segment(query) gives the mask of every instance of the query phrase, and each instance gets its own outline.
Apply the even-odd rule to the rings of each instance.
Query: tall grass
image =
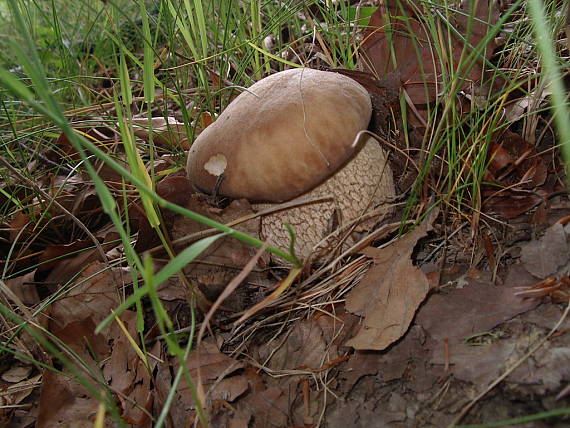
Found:
[[[75,12],[53,1],[51,13],[47,13],[35,4],[10,0],[9,24],[15,31],[15,38],[2,40],[8,47],[2,57],[5,66],[0,71],[4,112],[1,155],[13,158],[22,168],[33,155],[26,152],[17,153],[20,128],[29,128],[28,135],[39,141],[34,132],[45,135],[47,129],[52,138],[62,131],[81,157],[81,167],[87,170],[99,196],[104,212],[108,215],[120,235],[135,292],[99,327],[98,332],[115,319],[121,312],[134,304],[138,314],[138,328],[142,339],[145,328],[141,300],[145,296],[149,296],[155,316],[171,355],[179,359],[182,377],[194,394],[195,402],[199,404],[195,387],[184,362],[193,343],[190,336],[186,350],[171,335],[174,326],[156,294],[156,288],[191,262],[205,249],[222,235],[206,238],[192,245],[177,255],[171,252],[171,261],[160,271],[154,272],[150,259],[143,260],[134,250],[128,228],[128,219],[105,182],[99,177],[94,162],[102,162],[121,174],[124,180],[138,190],[151,223],[160,234],[161,223],[156,207],[170,209],[253,246],[262,246],[259,240],[173,204],[159,197],[154,190],[155,176],[146,172],[139,149],[149,152],[149,148],[136,147],[130,119],[133,100],[131,86],[139,84],[130,77],[141,70],[144,93],[144,106],[149,118],[155,87],[159,87],[180,106],[186,106],[184,83],[169,89],[155,73],[155,60],[159,60],[158,32],[153,34],[149,24],[150,16],[144,16],[140,28],[135,28],[135,37],[143,37],[142,59],[120,32],[120,22],[133,22],[134,17],[124,3],[112,2],[107,6],[90,2],[78,2],[103,22],[84,22],[84,29],[98,27],[93,33],[101,36],[89,42],[89,52],[79,59],[63,32],[65,19],[71,19]],[[239,2],[219,2],[225,6],[206,11],[200,0],[183,2],[160,2],[159,19],[164,18],[168,42],[177,49],[187,50],[189,57],[172,55],[171,67],[184,67],[187,74],[197,78],[198,110],[216,112],[222,104],[223,90],[211,84],[210,73],[216,70],[212,67],[222,56],[230,63],[225,74],[233,74],[231,79],[247,84],[271,71],[268,58],[247,43],[260,46],[269,29],[261,30],[261,9],[253,5],[248,11],[257,18],[255,29],[247,26],[248,18]],[[99,45],[106,44],[109,50],[109,40],[114,41],[110,46],[108,76],[113,87],[104,101],[114,106],[124,147],[130,166],[130,173],[114,160],[112,155],[73,130],[65,110],[69,108],[75,109],[79,103],[90,104],[89,92],[84,92],[78,97],[77,89],[89,76],[81,76],[101,64]],[[82,373],[84,369],[76,367],[62,356],[71,350],[48,333],[32,330],[38,341],[72,373]],[[13,323],[27,331],[32,320],[16,316],[7,306],[1,305],[1,310]],[[87,373],[76,378],[96,397],[97,377]],[[293,263],[299,262],[287,251],[268,246],[267,251]],[[108,391],[104,405],[118,423],[122,423],[113,403],[107,399],[113,395]],[[55,59],[43,55],[40,44],[45,41],[50,47],[57,46]],[[215,19],[221,13],[225,13],[224,35]],[[205,412],[198,406],[199,418],[207,425]],[[138,2],[140,13],[146,14],[146,4]],[[26,202],[16,201],[16,206],[24,210]],[[1,171],[6,183],[10,181],[7,171]],[[186,111],[187,118],[195,117],[196,112]],[[4,352],[18,352],[5,345]],[[24,120],[34,114],[34,123]],[[234,33],[241,33],[242,39],[235,39]],[[206,23],[206,16],[214,19]],[[223,43],[213,45],[212,40]],[[48,32],[37,30],[46,27]],[[210,8],[216,2],[208,2]],[[244,52],[246,60],[240,58]]]
[[[532,20],[532,28],[537,44],[537,49],[540,54],[543,71],[541,78],[545,81],[545,86],[550,88],[553,114],[558,132],[558,143],[565,158],[567,181],[570,176],[570,111],[568,107],[568,99],[567,90],[562,78],[562,64],[567,65],[567,60],[561,58],[557,47],[560,33],[567,22],[561,19],[564,14],[557,10],[553,1],[549,11],[544,5],[542,1],[536,0],[529,0],[528,5],[528,10]],[[570,16],[570,11],[566,10],[567,16]]]
[[[437,203],[443,202],[457,215],[471,218],[476,229],[482,202],[481,191],[490,158],[488,151],[490,143],[496,133],[509,127],[519,120],[525,122],[538,113],[536,108],[519,117],[506,121],[504,113],[514,94],[530,95],[527,88],[548,87],[552,88],[552,104],[547,110],[541,110],[541,114],[552,114],[556,120],[561,149],[568,165],[568,118],[566,97],[559,70],[567,61],[561,57],[561,45],[552,41],[559,39],[564,15],[555,2],[548,2],[549,8],[538,7],[542,2],[524,2],[519,0],[512,3],[496,22],[488,26],[487,34],[475,47],[465,44],[459,56],[451,47],[452,40],[462,36],[448,18],[457,12],[450,7],[451,2],[422,1],[416,3],[421,24],[436,42],[433,46],[434,58],[438,63],[440,86],[436,102],[430,106],[429,118],[422,146],[426,156],[408,202],[407,215],[415,211],[425,189],[426,178],[434,172],[434,160],[438,160],[436,180],[429,179],[430,191],[441,195]],[[484,63],[484,71],[475,83],[470,85],[468,75],[476,62]],[[490,42],[496,38],[503,39],[499,52],[488,61],[485,56]],[[536,50],[532,48],[535,36],[538,42]],[[409,28],[411,38],[417,37]]]

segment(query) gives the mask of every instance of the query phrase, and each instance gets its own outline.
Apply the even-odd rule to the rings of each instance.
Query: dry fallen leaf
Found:
[[[249,410],[254,417],[254,422],[249,426],[252,428],[280,427],[288,426],[288,417],[290,413],[289,409],[290,405],[290,394],[283,388],[275,387],[271,387],[264,390],[248,395],[238,403],[238,408],[245,413],[243,409]]]
[[[105,361],[103,372],[106,380],[113,390],[118,392],[117,396],[121,404],[121,415],[126,422],[135,425],[139,425],[148,420],[148,415],[144,412],[152,410],[153,398],[151,387],[151,376],[148,368],[137,353],[135,348],[117,322],[111,325],[109,330],[105,332],[106,338],[113,346],[110,355]],[[137,332],[136,323],[137,316],[135,312],[125,310],[120,317],[121,323],[134,341],[139,345],[139,336]]]
[[[515,295],[514,286],[495,286],[491,280],[490,274],[486,273],[478,279],[467,279],[464,287],[454,289],[448,293],[432,295],[417,315],[416,322],[434,339],[440,341],[446,340],[450,343],[459,342],[473,334],[487,331],[519,314],[534,308],[539,302],[524,299]]]
[[[249,375],[243,373],[245,364],[234,359],[220,352],[215,344],[209,339],[202,342],[199,348],[193,351],[186,362],[186,366],[196,387],[206,392],[208,398],[202,404],[206,410],[211,410],[212,403],[221,400],[228,402],[232,402],[252,387]],[[196,409],[191,391],[186,381],[182,380],[179,385],[169,413],[173,427],[185,426],[196,416]],[[165,363],[158,364],[158,372],[156,376],[156,387],[155,396],[158,397],[157,402],[161,401],[168,395],[172,382],[172,373],[176,373],[179,368],[179,362],[174,359],[165,358]]]
[[[432,364],[442,367],[446,364],[450,365],[449,371],[455,378],[472,383],[482,389],[504,372],[505,363],[515,353],[514,344],[510,341],[500,341],[479,346],[474,346],[461,343],[456,343],[449,346],[446,356],[443,345],[437,346],[437,343],[433,351]]]
[[[516,382],[525,385],[532,385],[535,394],[544,394],[548,392],[560,391],[561,384],[570,380],[570,348],[567,346],[558,346],[549,342],[548,346],[540,350],[530,358],[520,367],[514,371],[510,378]],[[521,338],[517,344],[520,347],[526,346],[525,342],[526,338]]]
[[[506,187],[520,189],[531,189],[543,185],[547,177],[547,171],[545,159],[537,153],[536,147],[514,132],[508,130],[493,136],[490,143],[488,176],[485,178],[494,183],[500,184]]]
[[[216,379],[223,374],[226,376],[244,367],[244,363],[238,361],[220,352],[216,345],[210,341],[203,341],[200,347],[192,353],[186,362],[186,365],[194,379],[196,378],[200,369],[200,374],[203,381],[211,381]]]
[[[545,184],[548,176],[547,160],[544,155],[538,155],[536,147],[514,132],[509,130],[493,135],[490,143],[488,156],[489,165],[484,178],[485,183],[482,187],[483,199],[483,208],[485,212],[497,214],[509,219],[514,218],[527,212],[547,199],[545,195],[551,192]]]
[[[327,317],[320,317],[322,318],[305,320],[296,323],[281,337],[277,340],[259,347],[260,360],[264,362],[264,365],[275,371],[299,369],[300,370],[317,370],[322,367],[325,363],[335,359],[339,356],[337,346],[332,344],[333,334],[327,335],[323,330],[321,321],[326,321]]]
[[[224,237],[219,239],[201,254],[195,261],[184,268],[184,273],[192,283],[196,284],[207,297],[213,301],[220,295],[229,283],[254,256],[256,249],[230,237]],[[254,237],[259,237],[259,218],[255,218],[250,204],[245,200],[234,200],[230,205],[223,209],[215,209],[208,205],[203,196],[195,194],[187,198],[184,206],[189,209],[221,223],[227,224],[244,219],[248,220],[231,226]],[[173,221],[171,229],[171,238],[176,241],[184,239],[176,248],[180,249],[201,237],[208,227],[195,221],[182,216],[176,216]],[[224,302],[223,306],[239,312],[252,305],[252,301],[244,301],[243,290],[241,286]],[[253,271],[245,282],[262,283],[265,273]],[[176,290],[160,287],[161,293],[174,294]],[[268,257],[264,254],[259,263],[262,267]],[[194,235],[193,239],[187,238]],[[254,288],[259,290],[259,285]],[[177,288],[181,287],[180,283]]]
[[[520,314],[535,308],[539,302],[532,299],[524,299],[515,295],[514,286],[519,284],[515,278],[514,282],[507,281],[507,285],[496,287],[489,272],[482,272],[477,279],[465,278],[461,288],[454,288],[447,292],[431,296],[416,316],[416,324],[422,327],[429,339],[432,363],[441,367],[447,366],[449,372],[459,379],[478,385],[486,386],[503,372],[506,360],[515,352],[513,342],[498,340],[499,336],[489,333],[496,327]],[[481,347],[464,341],[469,338],[482,341]]]
[[[547,229],[544,235],[539,239],[533,240],[523,245],[521,249],[521,261],[526,270],[534,276],[538,278],[543,279],[556,274],[561,270],[566,270],[570,262],[570,246],[568,242],[570,239],[570,226],[564,226],[558,223]]]
[[[99,405],[98,400],[65,369],[63,374],[46,369],[43,374],[37,427],[68,426],[91,426],[95,414]],[[103,336],[94,334],[95,324],[91,318],[85,318],[81,320],[69,322],[64,328],[54,331],[55,335],[80,358],[83,363],[95,374],[100,373],[97,362],[105,359],[109,352],[108,344]]]
[[[156,189],[157,194],[168,201],[178,205],[184,206],[188,201],[192,192],[191,184],[187,178],[185,172],[183,171],[168,175],[157,184]],[[140,253],[154,246],[161,245],[161,241],[156,231],[150,224],[141,202],[139,201],[133,205],[130,211],[130,219],[132,227],[138,230],[137,239],[135,246],[135,250]],[[174,221],[178,216],[172,211],[162,208],[161,212],[163,224],[166,230],[172,230]]]
[[[483,211],[488,214],[497,214],[502,216],[507,219],[512,219],[530,211],[530,210],[544,202],[544,198],[536,194],[523,191],[509,190],[502,190],[498,192],[495,190],[492,191],[493,196],[487,198],[483,204]],[[483,191],[484,198],[488,196],[489,192]]]
[[[4,386],[0,400],[0,426],[32,426],[32,424],[27,424],[22,421],[18,424],[13,418],[14,415],[10,415],[10,406],[16,406],[22,403],[33,393],[36,388],[40,386],[42,375],[40,374],[13,384]],[[32,421],[36,421],[36,413],[37,407],[30,408],[26,406],[22,406],[26,408],[26,416],[30,417]],[[11,419],[11,424],[7,421]]]
[[[40,299],[37,287],[38,284],[34,280],[36,269],[35,269],[25,274],[17,277],[7,279],[4,281],[7,287],[14,292],[15,295],[19,297],[24,304],[30,306],[34,305],[40,301]]]
[[[98,401],[90,396],[84,387],[64,376],[48,370],[46,370],[43,376],[40,404],[40,408],[36,425],[39,428],[47,428],[55,426],[67,426],[71,427],[88,426],[92,426],[94,417],[98,406]]]
[[[78,252],[94,245],[90,239],[83,239],[74,241],[68,244],[52,245],[46,247],[41,253],[38,259],[39,263],[38,269],[41,271],[46,271],[51,270],[61,263],[63,259],[68,259],[71,257],[76,256]]]
[[[20,382],[25,379],[31,374],[33,367],[31,366],[17,366],[9,369],[3,372],[1,376],[2,380],[9,383],[16,383]]]
[[[407,370],[409,376],[417,373],[411,373],[408,369],[413,366],[418,370],[422,370],[423,364],[423,360],[428,352],[425,346],[425,335],[421,329],[413,325],[404,337],[390,348],[389,352],[380,352],[356,351],[351,357],[347,365],[341,368],[344,381],[342,385],[343,391],[348,393],[363,376],[375,375],[383,382],[390,382],[400,379],[405,376]],[[415,382],[427,380],[428,382],[434,376],[438,376],[432,370],[421,374]]]
[[[420,304],[426,297],[430,287],[428,278],[419,268],[413,265],[411,258],[412,252],[418,240],[427,234],[431,229],[438,212],[434,210],[422,223],[409,233],[385,248],[381,249],[369,248],[366,253],[374,258],[375,264],[361,281],[351,292],[348,296],[346,306],[347,310],[363,317],[363,325],[356,335],[346,344],[360,350],[383,350],[402,336],[407,330]]]
[[[108,268],[102,263],[93,263],[88,265],[75,281],[73,287],[50,306],[49,311],[51,329],[64,326],[74,321],[79,321],[91,317],[97,325],[120,304],[118,289],[121,279],[131,280],[125,276],[126,270],[119,268]]]

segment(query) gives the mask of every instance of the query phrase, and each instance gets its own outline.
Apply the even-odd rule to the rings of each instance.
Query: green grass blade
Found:
[[[546,79],[551,91],[551,100],[554,111],[554,119],[559,135],[561,151],[564,157],[566,165],[566,175],[567,185],[570,180],[570,115],[567,103],[566,94],[567,92],[564,85],[560,71],[555,50],[552,36],[553,32],[548,23],[548,20],[543,2],[539,0],[528,0],[527,5],[532,21],[533,27],[538,49],[541,53],[544,72],[544,78]]]
[[[168,262],[167,265],[154,275],[153,283],[155,287],[159,286],[169,278],[181,270],[190,263],[212,244],[225,234],[218,234],[198,241],[185,249],[173,259]],[[150,289],[147,284],[137,290],[115,309],[111,315],[110,315],[97,326],[96,333],[101,332],[113,319],[149,293]]]
[[[150,29],[149,20],[145,5],[143,1],[139,1],[140,11],[141,9],[143,42],[143,85],[145,101],[150,110],[150,104],[154,102],[155,98],[154,73],[154,48],[151,41],[153,40]]]

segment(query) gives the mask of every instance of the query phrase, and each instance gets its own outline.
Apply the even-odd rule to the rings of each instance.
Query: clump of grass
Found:
[[[440,87],[436,102],[429,106],[429,116],[421,148],[424,153],[422,167],[409,198],[406,217],[413,214],[420,201],[425,201],[431,192],[438,194],[437,203],[444,203],[453,214],[471,219],[473,231],[477,230],[482,208],[481,187],[486,184],[485,175],[490,161],[489,148],[492,141],[497,142],[496,136],[519,121],[528,122],[538,115],[550,115],[556,119],[562,151],[566,152],[565,135],[568,122],[560,75],[556,72],[565,61],[562,54],[565,47],[551,42],[558,38],[563,25],[564,14],[552,1],[540,16],[530,12],[537,3],[515,2],[502,12],[500,18],[488,27],[486,36],[475,46],[465,45],[459,56],[451,48],[452,40],[458,34],[446,17],[459,13],[447,1],[435,2],[419,2],[416,6],[420,11],[418,18],[433,40],[440,41],[433,46],[434,57],[440,68]],[[552,104],[545,108],[543,99],[539,100],[540,105],[521,116],[509,119],[505,118],[505,110],[513,100],[531,96],[532,91],[541,93],[545,87],[558,88],[553,91]],[[468,76],[476,60],[484,64],[483,72],[474,83]],[[490,59],[486,59],[487,46],[495,39],[500,40],[498,48]],[[533,41],[538,33],[540,42],[537,49]],[[418,35],[410,34],[412,39]]]
[[[13,160],[29,182],[35,182],[44,169],[38,168],[31,175],[25,167],[48,150],[47,145],[63,133],[81,160],[65,159],[69,167],[86,169],[97,192],[104,211],[119,232],[126,257],[115,262],[128,264],[135,292],[99,328],[98,332],[124,310],[135,304],[138,316],[137,324],[142,344],[145,327],[141,299],[148,295],[154,311],[154,315],[171,354],[179,358],[181,368],[192,347],[192,332],[185,349],[173,338],[173,324],[156,295],[156,287],[181,270],[221,235],[205,238],[175,256],[171,251],[171,261],[160,272],[153,272],[150,259],[143,260],[133,249],[127,212],[120,203],[127,195],[116,199],[97,172],[96,164],[105,164],[119,173],[124,181],[138,190],[152,224],[161,235],[161,223],[157,207],[171,209],[254,246],[263,245],[259,240],[170,203],[157,195],[154,189],[157,176],[147,173],[140,153],[149,153],[152,159],[155,155],[151,138],[150,146],[137,146],[130,123],[131,109],[135,103],[133,88],[143,87],[138,107],[150,120],[157,87],[182,109],[188,123],[195,119],[195,110],[216,112],[229,98],[225,95],[233,88],[225,89],[219,83],[230,79],[233,87],[236,82],[248,84],[279,67],[278,56],[266,56],[262,46],[265,37],[285,22],[293,5],[273,4],[277,14],[270,20],[263,16],[256,1],[246,10],[238,2],[197,2],[158,2],[158,17],[150,15],[144,2],[137,3],[142,18],[135,37],[143,41],[139,46],[131,46],[120,31],[123,22],[135,22],[136,14],[122,2],[96,3],[76,2],[93,14],[82,15],[86,22],[79,22],[86,38],[78,41],[86,51],[79,53],[67,38],[75,35],[65,23],[76,12],[54,1],[49,13],[38,8],[36,4],[10,2],[10,23],[19,32],[3,59],[4,67],[0,71],[3,95],[3,114],[1,155]],[[94,101],[106,103],[107,111],[100,110],[111,121],[118,118],[120,134],[131,169],[127,171],[114,159],[114,155],[73,129],[69,120],[80,105],[91,105]],[[97,378],[62,357],[71,350],[46,332],[33,330],[37,341],[72,373],[82,373],[77,379],[101,401],[117,423],[123,424],[111,400],[110,390],[100,397]],[[33,194],[29,200],[20,200],[17,180],[13,192],[3,192],[8,199],[3,208],[6,220],[19,210],[34,211],[30,200],[43,195]],[[156,71],[167,63],[174,70],[184,70],[190,80],[182,79],[171,87],[161,80],[166,74]],[[1,310],[13,324],[27,331],[32,318],[18,316],[9,306],[1,305]],[[92,75],[101,72],[107,86],[100,95],[85,90]],[[162,58],[164,38],[157,27],[151,28],[150,19],[164,20],[170,53]],[[197,85],[195,109],[185,111],[188,83]],[[268,246],[267,250],[291,262],[298,263],[293,254]],[[182,370],[177,379],[183,378],[193,392],[197,390],[187,371]],[[9,169],[2,169],[2,176],[7,184],[14,180]],[[2,351],[14,354],[19,352],[7,342]],[[206,415],[198,405],[199,418],[207,425]],[[212,84],[211,73],[217,73],[220,82]],[[16,239],[8,252],[13,253],[19,243]],[[4,279],[10,262],[9,256],[5,260]],[[254,17],[254,27],[249,26],[247,17]],[[46,45],[53,58],[41,49]],[[40,220],[32,217],[30,221],[40,224]],[[224,19],[225,27],[220,26],[220,19]],[[168,250],[167,240],[162,240]]]

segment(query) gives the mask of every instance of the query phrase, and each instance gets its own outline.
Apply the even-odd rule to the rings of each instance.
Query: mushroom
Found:
[[[366,209],[378,205],[394,195],[393,177],[385,152],[375,140],[369,139],[363,144],[357,144],[359,132],[367,128],[372,111],[369,94],[360,84],[341,74],[304,68],[284,71],[260,80],[233,100],[213,124],[204,130],[193,143],[188,156],[187,173],[194,188],[203,192],[264,203],[253,207],[265,211],[272,204],[288,201],[298,197],[311,198],[331,194],[332,199],[323,200],[261,216],[261,236],[273,245],[288,246],[289,236],[283,225],[285,221],[293,226],[297,236],[295,249],[298,257],[305,258],[331,244],[324,239],[333,229],[334,223],[344,225],[359,219]],[[386,213],[387,209],[379,214],[377,221]]]

